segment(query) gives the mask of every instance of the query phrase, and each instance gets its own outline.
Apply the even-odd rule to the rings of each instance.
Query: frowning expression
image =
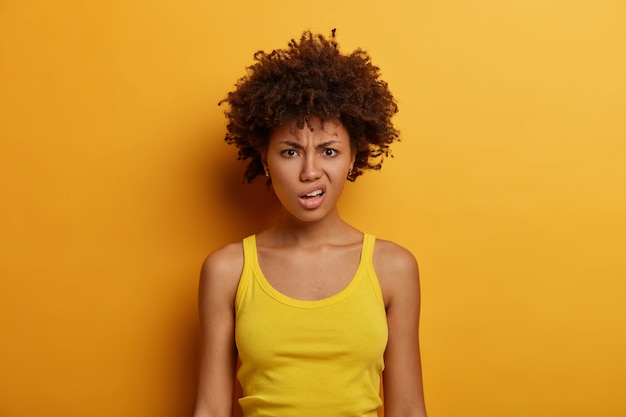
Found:
[[[296,219],[307,222],[319,221],[337,212],[336,205],[345,185],[347,176],[354,163],[354,153],[351,147],[349,133],[338,120],[323,121],[318,118],[311,118],[310,127],[306,125],[301,129],[296,126],[295,120],[286,125],[271,130],[266,154],[264,160],[270,174],[274,191],[285,209]]]

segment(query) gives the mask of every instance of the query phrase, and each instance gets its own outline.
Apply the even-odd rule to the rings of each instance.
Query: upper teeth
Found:
[[[319,190],[316,190],[310,193],[306,194],[307,197],[311,197],[322,194],[322,190],[318,189]]]

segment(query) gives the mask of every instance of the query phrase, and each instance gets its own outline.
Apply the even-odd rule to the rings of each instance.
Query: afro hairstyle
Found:
[[[333,28],[332,36],[328,39],[322,35],[305,31],[298,41],[292,39],[286,49],[273,50],[270,54],[260,50],[254,54],[255,63],[247,68],[247,74],[237,81],[235,88],[220,104],[227,104],[225,112],[228,121],[225,141],[238,147],[238,159],[249,160],[244,177],[249,183],[258,175],[264,175],[262,154],[267,147],[271,130],[295,120],[298,128],[304,128],[305,123],[311,130],[310,117],[317,117],[323,120],[339,120],[349,133],[351,144],[356,153],[354,166],[347,178],[352,182],[367,169],[380,170],[384,156],[390,155],[389,147],[394,140],[399,140],[399,133],[390,120],[399,110],[386,82],[380,79],[380,69],[373,65],[368,53],[359,48],[347,55],[340,53]]]

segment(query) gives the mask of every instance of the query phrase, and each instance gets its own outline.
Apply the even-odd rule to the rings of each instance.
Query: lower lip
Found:
[[[324,198],[325,194],[321,194],[314,197],[308,197],[310,198],[302,197],[298,199],[303,207],[304,208],[310,210],[318,208],[322,203]]]

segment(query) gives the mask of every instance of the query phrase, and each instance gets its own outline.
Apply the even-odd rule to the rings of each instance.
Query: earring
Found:
[[[266,178],[267,177],[269,177],[269,173],[267,168],[264,166],[264,170]]]

